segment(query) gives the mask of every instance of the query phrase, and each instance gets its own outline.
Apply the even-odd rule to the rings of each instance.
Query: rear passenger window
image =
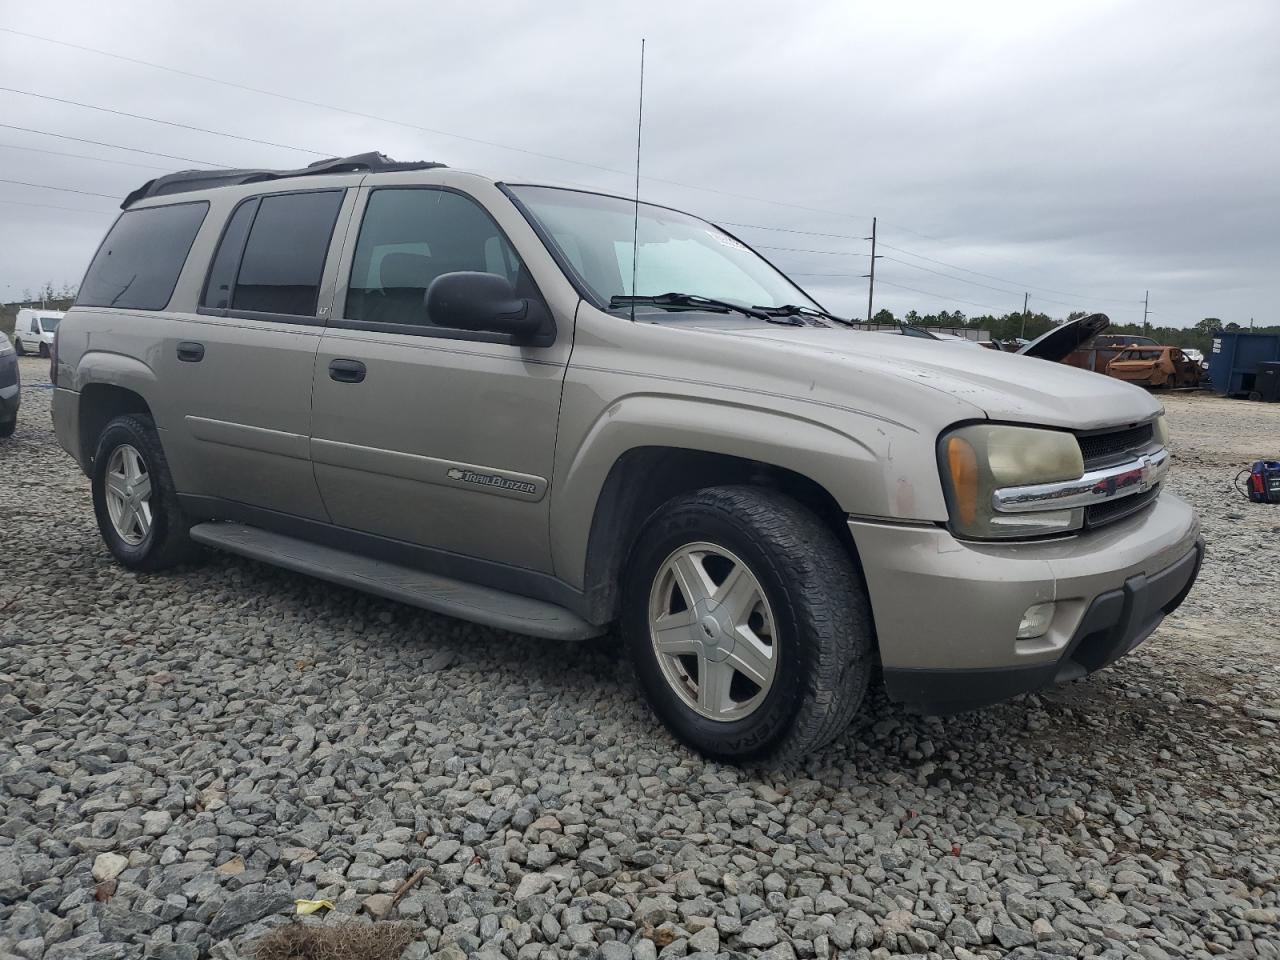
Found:
[[[209,208],[208,202],[193,202],[126,211],[115,223],[92,261],[75,302],[80,305],[148,310],[161,310],[168,304],[192,244]]]
[[[262,196],[257,202],[255,211],[246,203],[232,217],[213,262],[205,295],[206,305],[216,307],[228,301],[231,310],[315,317],[320,283],[330,241],[343,196],[343,190]],[[238,272],[232,266],[239,259]],[[237,255],[243,243],[243,256]],[[247,241],[242,235],[248,229]]]
[[[241,203],[236,209],[226,227],[212,262],[201,305],[218,309],[229,309],[231,302],[231,294],[250,226],[259,203],[256,198]]]
[[[380,188],[369,195],[354,254],[344,316],[350,320],[401,325],[431,325],[424,304],[426,290],[437,276],[455,271],[475,271],[499,274],[514,284],[522,296],[536,295],[520,259],[493,220],[474,200],[447,190]]]

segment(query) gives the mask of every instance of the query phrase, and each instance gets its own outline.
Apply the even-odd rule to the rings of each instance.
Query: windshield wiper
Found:
[[[646,296],[615,295],[610,298],[610,308],[617,308],[630,305],[650,305],[665,308],[711,310],[717,312],[737,312],[760,319],[769,319],[770,315],[761,308],[743,306],[726,301],[689,294],[669,292],[660,295]]]
[[[854,325],[852,321],[837,316],[819,308],[793,304],[788,304],[774,307],[756,306],[752,308],[773,317],[808,317],[819,318],[835,322],[850,327]]]

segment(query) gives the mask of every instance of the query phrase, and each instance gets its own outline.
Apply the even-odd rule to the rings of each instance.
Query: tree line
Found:
[[[1019,337],[1032,340],[1058,325],[1087,315],[1086,311],[1073,311],[1064,319],[1056,319],[1046,314],[1013,312],[998,316],[990,314],[967,316],[962,310],[948,311],[944,310],[934,314],[920,314],[914,308],[899,318],[887,309],[882,309],[873,316],[873,323],[890,324],[899,322],[922,327],[936,326],[987,330],[993,339],[1004,341]],[[1149,337],[1164,345],[1198,349],[1207,356],[1211,349],[1213,333],[1224,330],[1231,332],[1251,329],[1234,322],[1223,323],[1219,318],[1207,317],[1190,327],[1147,326],[1137,323],[1112,323],[1108,333]],[[1280,326],[1252,327],[1252,332],[1280,334]]]

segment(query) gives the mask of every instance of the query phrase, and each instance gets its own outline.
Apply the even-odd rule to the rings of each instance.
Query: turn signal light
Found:
[[[975,522],[977,514],[979,487],[977,456],[971,444],[961,436],[951,436],[947,442],[947,454],[954,498],[959,520],[969,526]]]

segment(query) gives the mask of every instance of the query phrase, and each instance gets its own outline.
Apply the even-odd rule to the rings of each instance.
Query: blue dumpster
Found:
[[[1209,361],[1209,377],[1216,393],[1228,396],[1246,396],[1258,390],[1255,380],[1259,363],[1280,360],[1280,334],[1242,331],[1230,332],[1218,331],[1214,335]]]

